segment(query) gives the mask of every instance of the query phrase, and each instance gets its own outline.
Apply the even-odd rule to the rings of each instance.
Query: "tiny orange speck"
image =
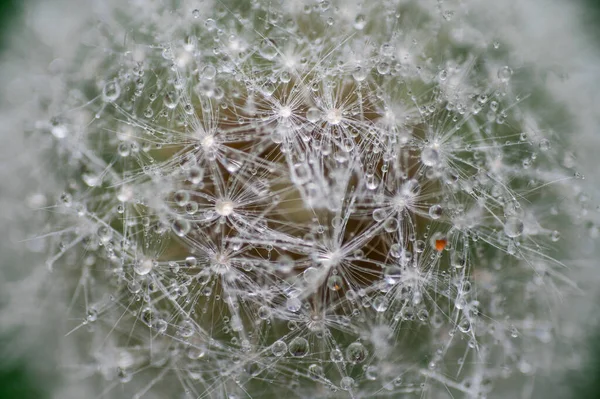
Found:
[[[439,240],[435,240],[435,246],[436,250],[441,252],[445,248],[447,244],[447,240],[445,239],[437,239]]]

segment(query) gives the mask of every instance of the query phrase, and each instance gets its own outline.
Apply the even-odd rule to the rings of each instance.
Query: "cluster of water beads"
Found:
[[[106,174],[84,174],[86,187],[104,190],[105,195],[85,200],[66,192],[60,200],[65,209],[84,202],[100,221],[84,213],[85,222],[94,226],[98,264],[110,264],[115,271],[110,284],[98,277],[87,283],[94,293],[125,290],[135,299],[128,317],[116,320],[104,306],[88,306],[84,320],[89,324],[133,325],[131,334],[144,351],[148,331],[170,339],[169,352],[201,389],[220,377],[199,370],[194,361],[220,361],[225,356],[234,376],[240,364],[271,363],[249,373],[256,378],[264,368],[278,375],[282,382],[303,378],[356,396],[354,392],[420,392],[420,385],[397,378],[403,369],[424,359],[421,351],[408,348],[410,342],[433,358],[418,374],[422,381],[445,381],[436,373],[454,350],[466,350],[475,365],[482,363],[475,352],[498,341],[491,328],[505,329],[512,340],[520,338],[514,328],[492,319],[487,326],[481,316],[496,305],[485,282],[500,260],[529,271],[528,239],[536,232],[534,223],[509,205],[522,189],[504,169],[502,154],[513,154],[502,138],[515,134],[506,120],[519,124],[506,93],[516,72],[506,66],[494,71],[497,81],[476,75],[464,90],[480,92],[470,99],[448,88],[457,73],[450,68],[416,66],[414,75],[403,70],[396,57],[403,39],[383,40],[374,58],[350,65],[340,34],[326,40],[332,51],[324,54],[318,44],[296,63],[307,68],[280,70],[285,46],[266,35],[250,40],[251,52],[232,56],[233,29],[195,9],[192,19],[205,22],[203,34],[181,48],[166,45],[159,56],[102,84],[98,123],[126,119],[136,133],[89,149],[100,159],[107,153],[121,157],[107,162]],[[190,53],[207,38],[215,45],[213,53],[190,69],[176,54]],[[363,12],[350,19],[353,32],[373,32]],[[119,367],[123,382],[129,382],[135,361]],[[68,129],[60,125],[50,131],[59,140],[68,140]],[[140,75],[156,75],[156,88],[139,83]],[[407,360],[394,367],[383,367],[402,351]],[[110,122],[109,129],[91,124],[88,133],[115,132]],[[536,144],[542,153],[552,152],[549,140],[543,139]],[[561,233],[552,229],[543,238],[558,242]],[[453,390],[471,392],[459,380]],[[448,348],[439,355],[432,349],[439,345]],[[417,338],[407,331],[428,331]],[[521,142],[522,153],[535,152]],[[406,110],[405,115],[394,117],[395,109]],[[333,12],[321,2],[319,12]],[[477,373],[477,365],[460,371]],[[186,346],[185,357],[177,350]],[[329,16],[322,23],[332,26]]]

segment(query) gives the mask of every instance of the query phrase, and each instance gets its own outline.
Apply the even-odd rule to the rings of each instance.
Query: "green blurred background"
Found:
[[[41,388],[41,384],[36,383],[36,378],[24,362],[16,361],[5,356],[10,345],[10,337],[0,337],[0,399],[44,399],[51,396]],[[574,397],[582,399],[600,399],[600,328],[598,333],[591,337],[588,343],[588,349],[593,355],[593,360],[583,372],[572,373],[564,383],[570,385],[575,393]],[[14,18],[20,14],[22,4],[28,0],[0,0],[0,52],[3,48],[10,34],[7,30]],[[590,6],[591,12],[587,13],[585,18],[582,22],[596,39],[600,50],[600,0],[585,0]],[[48,364],[48,371],[54,369],[54,365]]]

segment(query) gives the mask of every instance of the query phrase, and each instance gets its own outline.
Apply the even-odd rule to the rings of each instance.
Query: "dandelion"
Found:
[[[28,239],[42,241],[47,283],[59,287],[53,297],[65,307],[65,341],[72,349],[61,364],[82,369],[67,385],[81,384],[97,396],[211,398],[274,397],[284,394],[300,397],[480,398],[513,396],[515,389],[534,398],[533,380],[560,369],[553,358],[565,333],[558,300],[577,296],[585,277],[575,270],[595,258],[579,249],[594,243],[587,230],[597,217],[589,193],[595,190],[582,176],[566,136],[579,121],[568,96],[559,97],[536,76],[548,70],[543,58],[537,63],[518,62],[522,47],[499,26],[493,35],[483,24],[488,12],[475,2],[391,1],[366,3],[327,1],[292,2],[137,1],[126,4],[106,0],[78,16],[68,48],[53,43],[58,58],[42,77],[53,83],[51,92],[42,92],[14,108],[35,106],[35,111],[7,119],[28,135],[27,157],[35,156],[37,177],[57,183],[58,191],[43,186],[28,197],[40,215]],[[32,276],[22,282],[37,287]]]

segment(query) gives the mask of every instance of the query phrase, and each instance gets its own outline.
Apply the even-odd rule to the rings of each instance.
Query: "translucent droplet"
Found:
[[[118,145],[117,152],[120,156],[125,157],[129,156],[130,154],[131,147],[129,143],[123,142]]]
[[[113,231],[109,226],[100,226],[97,230],[97,234],[101,242],[106,243],[111,240]]]
[[[313,267],[310,267],[303,271],[303,277],[307,284],[312,285],[313,285],[318,282],[321,273],[320,272],[317,268]]]
[[[146,258],[138,261],[134,264],[134,271],[139,275],[146,275],[151,272],[154,266],[154,260],[152,259]]]
[[[116,81],[111,81],[107,83],[106,83],[103,89],[102,96],[104,101],[107,102],[112,102],[116,100],[120,95],[121,89],[119,83]]]
[[[216,68],[212,65],[207,65],[201,70],[200,74],[200,78],[203,79],[208,80],[212,80],[216,77],[217,72]]]
[[[340,349],[335,349],[330,352],[330,357],[331,361],[338,363],[343,361],[343,355]]]
[[[372,301],[372,306],[375,311],[380,312],[384,312],[388,309],[389,305],[389,301],[385,296],[381,295],[377,297]]]
[[[353,387],[355,382],[353,378],[349,376],[346,376],[342,378],[340,382],[340,388],[347,391],[351,390]]]
[[[334,291],[338,291],[342,288],[343,284],[343,279],[338,275],[333,275],[328,278],[327,285],[330,290]]]
[[[507,236],[511,238],[515,238],[520,236],[524,230],[524,225],[521,219],[517,217],[509,217],[506,221],[504,227],[504,231]]]
[[[507,66],[503,66],[505,67],[500,68],[498,72],[498,78],[499,78],[501,82],[505,83],[509,81],[513,73],[512,69]]]
[[[396,284],[400,282],[401,281],[402,273],[402,268],[398,266],[393,265],[385,268],[384,275],[384,276],[386,283],[391,284]]]
[[[322,378],[324,374],[324,370],[323,370],[322,366],[321,366],[317,364],[310,364],[308,368],[308,373],[311,378],[316,380]]]
[[[387,210],[384,208],[379,208],[374,210],[372,215],[373,219],[377,222],[380,222],[384,220],[387,216]]]
[[[546,139],[542,139],[539,143],[539,147],[541,151],[548,151],[551,147],[550,141]]]
[[[261,43],[259,48],[259,52],[263,58],[267,59],[268,60],[272,60],[276,57],[277,53],[277,49],[274,45],[272,41],[268,39],[264,39]]]
[[[288,351],[292,356],[297,357],[305,357],[309,352],[309,341],[302,337],[297,337],[292,340],[288,346]]]
[[[278,340],[272,344],[271,349],[272,354],[278,357],[279,357],[283,356],[286,352],[287,350],[287,346],[285,342],[281,340]]]
[[[364,362],[368,356],[368,352],[365,347],[361,342],[354,342],[347,347],[346,352],[346,357],[347,361],[352,362],[350,363],[356,364]]]
[[[195,8],[192,12],[192,14],[193,18],[198,19],[200,16],[200,10],[196,9]]]
[[[560,232],[556,230],[554,230],[551,234],[551,239],[554,243],[555,242],[559,241],[560,237]]]
[[[177,219],[173,221],[171,226],[173,231],[174,231],[177,236],[182,237],[189,233],[190,229],[190,225],[188,221],[184,219]]]
[[[301,309],[302,303],[300,299],[295,297],[291,297],[286,300],[286,307],[288,311],[293,312],[297,312]]]
[[[363,30],[366,24],[366,16],[363,14],[358,14],[355,19],[354,24],[354,28],[358,30]]]
[[[400,224],[399,224],[398,220],[394,217],[389,217],[384,223],[384,230],[387,232],[394,232],[398,230]]]
[[[439,205],[437,204],[430,207],[428,212],[430,217],[435,220],[439,219],[442,215],[443,211],[442,207]]]
[[[194,333],[194,323],[188,320],[183,320],[179,325],[176,333],[182,337],[187,338],[191,337]]]
[[[367,77],[369,72],[368,68],[363,67],[361,66],[357,66],[354,70],[352,74],[353,78],[358,82],[360,82],[364,81]]]
[[[421,161],[422,161],[424,165],[428,166],[433,167],[438,165],[440,161],[440,156],[438,151],[434,148],[430,147],[427,147],[422,151],[421,156]]]
[[[319,121],[321,116],[321,113],[319,109],[312,107],[307,110],[306,115],[307,120],[312,123],[315,123]]]
[[[399,243],[395,243],[390,246],[389,253],[390,256],[397,259],[398,258],[401,256],[402,248],[400,244]]]
[[[91,307],[87,310],[87,316],[86,318],[88,322],[92,322],[96,321],[98,316],[98,312],[95,308]]]
[[[262,320],[268,320],[271,316],[271,310],[266,306],[261,306],[258,310],[258,317]]]
[[[365,376],[367,379],[368,380],[373,381],[377,380],[377,379],[379,375],[379,371],[378,367],[374,365],[371,365],[367,367],[365,371]]]
[[[384,75],[389,73],[390,69],[390,64],[386,62],[381,62],[377,65],[377,69],[378,73]]]
[[[188,174],[188,180],[193,184],[199,184],[202,180],[204,176],[204,170],[198,166],[194,166],[189,169]]]
[[[190,193],[186,190],[178,190],[174,195],[174,200],[178,206],[185,206],[188,202],[190,198]]]

